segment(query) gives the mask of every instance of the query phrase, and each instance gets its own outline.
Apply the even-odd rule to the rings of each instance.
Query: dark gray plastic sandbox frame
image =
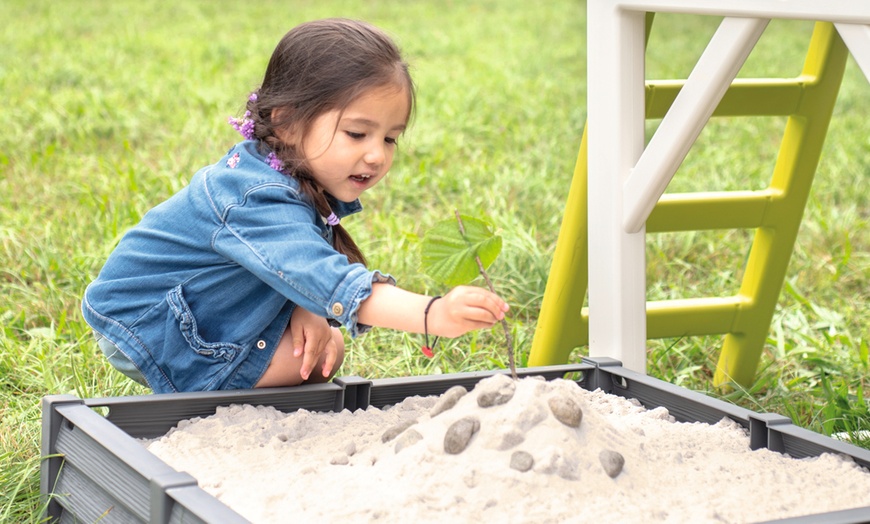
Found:
[[[317,412],[364,409],[369,406],[383,408],[413,396],[439,395],[456,384],[471,389],[479,380],[505,371],[499,371],[371,380],[354,377],[335,379],[332,383],[288,388],[192,393],[162,394],[112,398],[82,399],[69,395],[54,395],[43,398],[41,493],[48,501],[48,516],[52,522],[149,523],[248,523],[246,519],[200,488],[192,475],[174,470],[134,439],[160,437],[182,420],[213,415],[217,407],[238,404],[265,405],[288,413],[302,408]],[[650,409],[664,405],[679,422],[702,422],[714,424],[726,416],[748,429],[752,449],[766,448],[798,458],[812,457],[827,452],[850,456],[858,464],[870,470],[870,451],[793,425],[788,418],[774,414],[760,414],[623,368],[617,360],[585,359],[579,364],[520,369],[518,376],[540,375],[548,379],[569,378],[588,390],[597,389],[628,398],[634,398]],[[870,506],[774,521],[785,524],[850,524],[870,521]]]

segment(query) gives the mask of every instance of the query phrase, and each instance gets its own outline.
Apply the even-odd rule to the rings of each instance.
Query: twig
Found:
[[[517,377],[513,344],[509,328],[505,319],[501,319],[501,323],[503,328],[508,349],[508,357],[511,374],[513,379],[517,381]],[[480,273],[484,278],[490,291],[496,293],[491,280],[485,269],[479,256],[475,254],[475,259]],[[464,239],[466,236],[464,225],[458,210],[454,211],[458,223],[460,232]]]

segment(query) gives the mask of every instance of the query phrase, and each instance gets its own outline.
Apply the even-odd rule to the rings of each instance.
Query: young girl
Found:
[[[304,23],[287,33],[273,53],[260,88],[250,95],[244,119],[229,119],[245,138],[216,163],[197,172],[188,186],[147,213],[139,224],[124,236],[84,295],[82,310],[107,358],[119,371],[159,392],[166,392],[282,386],[329,380],[343,361],[343,334],[334,326],[343,325],[353,338],[376,326],[449,337],[492,326],[504,317],[508,304],[489,291],[475,287],[456,287],[440,299],[401,290],[391,276],[367,269],[363,255],[339,221],[362,208],[357,197],[380,181],[390,169],[399,137],[405,129],[414,105],[414,85],[396,46],[383,32],[365,23],[338,18]]]

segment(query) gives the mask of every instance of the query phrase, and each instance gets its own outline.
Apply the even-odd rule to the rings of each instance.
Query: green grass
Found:
[[[336,15],[365,18],[390,31],[406,52],[419,89],[419,109],[389,178],[363,200],[367,211],[347,224],[374,266],[394,274],[403,286],[418,291],[443,292],[418,272],[418,244],[427,228],[456,210],[497,223],[505,245],[491,272],[496,286],[513,307],[509,322],[523,363],[530,346],[585,116],[585,6],[581,1],[555,0],[538,4],[517,0],[355,2],[346,0],[253,3],[122,1],[108,3],[9,0],[0,4],[0,19],[9,21],[0,34],[0,108],[5,119],[0,146],[0,522],[38,522],[40,400],[45,394],[70,393],[82,397],[118,396],[145,392],[106,365],[78,311],[80,296],[121,234],[151,207],[182,187],[196,169],[215,160],[237,139],[225,118],[238,113],[248,92],[256,86],[272,48],[289,27],[309,19]],[[849,432],[859,439],[870,426],[867,402],[868,338],[864,316],[870,276],[868,225],[870,197],[858,181],[868,170],[870,125],[863,109],[870,88],[851,62],[755,385],[724,396],[753,410],[778,412],[817,432]],[[659,235],[649,239],[650,298],[733,293],[748,247],[749,232]],[[719,121],[704,133],[674,181],[673,190],[764,187],[774,159],[783,122]],[[429,361],[419,353],[420,337],[377,330],[353,342],[341,374],[380,377],[456,372],[506,366],[500,328],[440,342],[437,357]],[[660,14],[650,41],[649,78],[686,75],[717,21]],[[650,342],[650,374],[684,387],[709,393],[720,337]],[[745,75],[798,74],[811,28],[803,22],[773,23],[746,67]]]

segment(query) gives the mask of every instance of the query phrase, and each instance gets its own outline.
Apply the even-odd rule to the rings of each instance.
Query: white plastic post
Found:
[[[645,231],[628,234],[622,228],[623,205],[622,188],[644,147],[644,37],[645,12],[620,10],[615,2],[591,1],[588,5],[588,78],[595,80],[588,83],[588,102],[589,282],[590,319],[589,339],[591,356],[606,356],[618,359],[629,369],[645,372],[646,317],[645,308]]]

